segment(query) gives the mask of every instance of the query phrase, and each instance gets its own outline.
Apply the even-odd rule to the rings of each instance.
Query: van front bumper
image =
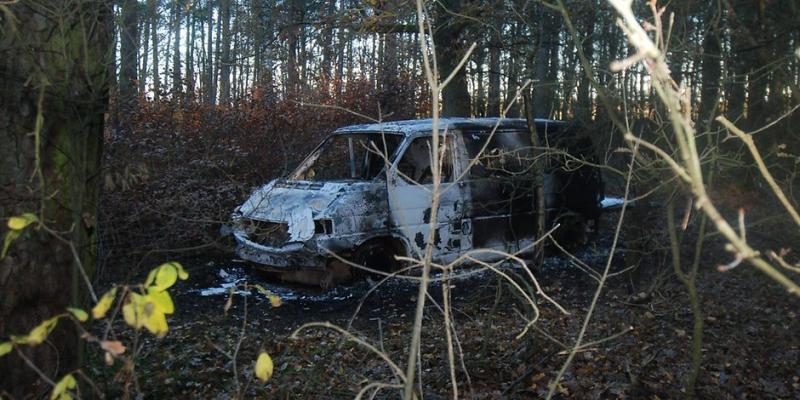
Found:
[[[235,231],[234,236],[237,243],[236,254],[243,259],[252,262],[280,269],[311,268],[324,268],[327,262],[327,258],[308,248],[302,243],[288,243],[280,247],[272,247],[259,244],[249,240],[244,232]]]

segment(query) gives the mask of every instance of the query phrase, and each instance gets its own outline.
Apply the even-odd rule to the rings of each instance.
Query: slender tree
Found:
[[[99,168],[104,119],[107,108],[110,75],[112,15],[106,2],[74,0],[32,0],[2,4],[1,8],[7,12],[0,22],[0,77],[0,142],[0,186],[5,194],[0,197],[0,220],[27,212],[35,213],[40,222],[28,227],[26,233],[11,244],[8,254],[0,262],[0,337],[25,334],[41,322],[64,312],[67,306],[87,308],[87,294],[83,273],[91,279],[95,271],[97,227],[96,222],[99,188]],[[22,352],[48,379],[57,380],[77,367],[80,351],[78,335],[73,326],[60,323],[45,345],[22,348]],[[52,387],[39,380],[38,374],[13,352],[0,360],[0,386],[13,397],[42,398]],[[1,224],[0,233],[5,236],[7,224]],[[68,243],[75,247],[77,255],[73,254]]]
[[[120,40],[121,44],[120,55],[120,68],[118,85],[119,89],[118,106],[119,115],[118,122],[124,126],[128,116],[135,107],[138,97],[138,74],[139,24],[139,5],[137,0],[124,0],[122,7],[122,25],[120,28]]]

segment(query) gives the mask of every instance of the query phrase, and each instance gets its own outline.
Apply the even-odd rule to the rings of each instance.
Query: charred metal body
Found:
[[[530,134],[525,120],[488,118],[476,119],[445,118],[440,120],[440,136],[443,142],[440,201],[434,238],[430,239],[432,170],[430,159],[432,120],[414,120],[350,126],[336,130],[286,178],[277,179],[258,189],[234,213],[234,230],[238,255],[267,269],[287,271],[289,276],[301,276],[293,271],[316,271],[294,280],[309,281],[317,278],[324,286],[351,278],[349,269],[342,266],[332,254],[377,269],[389,270],[397,266],[392,255],[419,256],[429,241],[434,247],[434,259],[438,262],[447,262],[472,249],[487,248],[510,252],[526,249],[535,239],[534,180]],[[548,223],[563,222],[565,217],[582,221],[596,219],[602,210],[603,186],[599,170],[580,161],[593,161],[591,140],[580,136],[580,130],[558,121],[536,120],[537,130],[548,149],[545,176],[545,199]]]

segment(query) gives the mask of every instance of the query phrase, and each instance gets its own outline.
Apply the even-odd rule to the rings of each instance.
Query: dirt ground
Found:
[[[137,358],[137,385],[149,398],[232,398],[239,392],[248,398],[351,398],[372,382],[396,383],[391,368],[380,357],[329,328],[307,328],[289,336],[305,323],[325,321],[349,329],[354,335],[386,353],[399,366],[405,365],[417,288],[415,281],[392,280],[370,292],[375,282],[370,280],[326,290],[282,284],[266,279],[232,258],[213,256],[182,260],[191,277],[174,289],[176,312],[170,319],[170,333],[162,340],[143,334],[144,348]],[[542,313],[534,328],[518,340],[531,313],[492,272],[482,272],[451,281],[457,345],[456,363],[460,397],[477,399],[540,398],[566,358],[565,350],[574,343],[597,283],[575,267],[565,255],[550,255],[537,275],[545,291],[571,313],[566,316],[540,297],[536,299]],[[667,274],[651,297],[640,299],[630,293],[627,273],[611,277],[601,297],[584,342],[591,344],[580,351],[558,387],[558,398],[683,398],[682,388],[689,368],[692,320],[684,287]],[[800,398],[800,302],[747,265],[725,274],[705,265],[699,278],[705,324],[702,369],[697,386],[700,399]],[[421,392],[426,399],[452,398],[441,308],[441,284],[433,284],[426,312],[421,349]],[[601,270],[610,249],[611,239],[607,232],[575,253],[586,264]],[[267,350],[275,364],[274,377],[265,385],[253,379],[252,367],[260,350]],[[246,282],[259,284],[281,297],[282,305],[275,307],[257,290],[236,293],[229,311],[224,310],[232,286]],[[98,364],[93,372],[104,378],[98,382],[112,382],[115,369]],[[376,398],[398,398],[398,391],[384,388]],[[721,243],[712,238],[707,249],[722,254]],[[611,270],[619,270],[623,254],[617,253]],[[506,273],[521,272],[511,266],[504,266]],[[103,388],[113,394],[119,387]]]

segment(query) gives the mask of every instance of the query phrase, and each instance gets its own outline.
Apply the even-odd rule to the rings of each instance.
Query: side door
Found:
[[[474,248],[489,248],[509,252],[514,252],[527,247],[532,240],[535,233],[535,219],[533,191],[533,177],[530,169],[532,164],[529,132],[515,129],[493,131],[482,129],[463,131],[462,135],[469,168],[465,176],[465,185],[470,197],[471,240]]]
[[[433,185],[433,167],[431,163],[432,137],[422,136],[410,140],[401,152],[389,174],[387,185],[390,210],[390,226],[408,239],[412,249],[410,256],[421,257],[430,238],[430,225],[432,213]],[[441,183],[439,194],[440,199],[433,243],[433,256],[436,261],[446,263],[458,256],[464,243],[463,238],[462,223],[465,217],[464,189],[462,185],[451,184],[460,172],[460,165],[455,161],[459,154],[455,151],[455,136],[451,133],[441,136],[440,146],[444,146],[442,153]]]

